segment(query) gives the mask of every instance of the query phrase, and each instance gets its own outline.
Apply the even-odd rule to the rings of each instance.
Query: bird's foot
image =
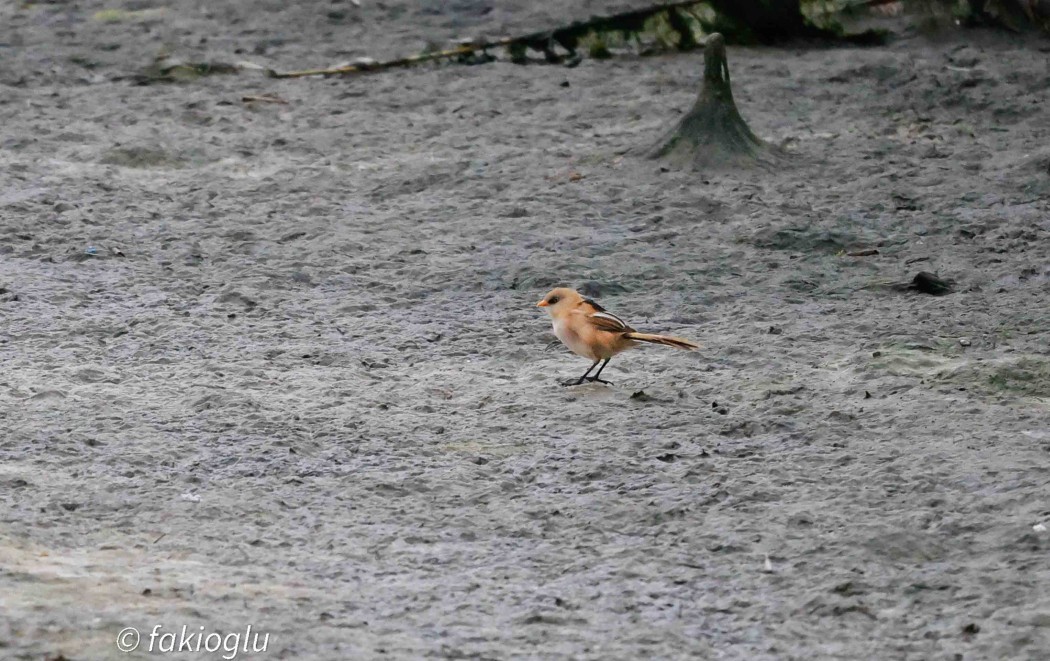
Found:
[[[576,379],[572,379],[562,382],[561,385],[566,386],[574,386],[581,385],[585,383],[599,383],[607,385],[613,385],[612,382],[591,376],[586,376]]]

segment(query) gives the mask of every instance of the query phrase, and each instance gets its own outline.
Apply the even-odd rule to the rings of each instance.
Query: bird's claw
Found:
[[[594,377],[584,377],[577,379],[571,379],[560,384],[564,387],[581,385],[585,383],[595,383],[595,382],[607,385],[613,385],[613,383],[609,381]]]

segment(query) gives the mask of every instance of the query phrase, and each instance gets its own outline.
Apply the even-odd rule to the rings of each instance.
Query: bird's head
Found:
[[[566,310],[570,309],[579,303],[582,299],[581,295],[574,290],[567,288],[556,288],[547,293],[537,304],[538,307],[547,308],[548,313],[553,316],[562,310]]]

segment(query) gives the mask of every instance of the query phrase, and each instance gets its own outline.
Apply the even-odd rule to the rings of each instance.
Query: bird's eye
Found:
[[[554,296],[550,298],[547,301],[549,305],[554,305],[558,303],[559,302],[559,298],[558,296]]]

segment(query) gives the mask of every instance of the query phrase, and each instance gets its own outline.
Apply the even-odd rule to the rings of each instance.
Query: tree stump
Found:
[[[678,167],[691,167],[698,170],[768,164],[775,161],[780,152],[776,147],[761,140],[752,132],[737,110],[732,93],[724,39],[721,34],[713,33],[705,41],[703,85],[696,101],[690,110],[671,131],[664,135],[648,153],[649,158],[659,159]]]

